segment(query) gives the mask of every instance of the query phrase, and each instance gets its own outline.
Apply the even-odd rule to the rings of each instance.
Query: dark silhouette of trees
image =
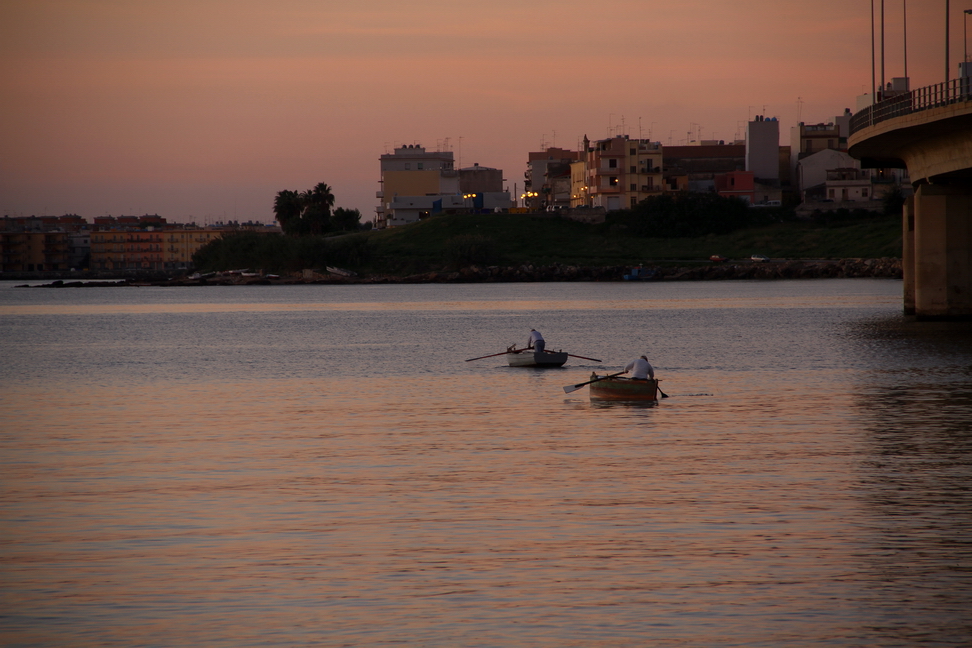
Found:
[[[725,234],[739,229],[766,224],[773,221],[771,210],[749,208],[743,200],[733,197],[724,197],[714,193],[685,193],[665,194],[648,198],[631,209],[609,214],[609,224],[622,226],[634,236],[654,238],[687,238],[703,236],[710,234]]]
[[[301,192],[285,190],[278,192],[274,202],[274,213],[285,234],[296,236],[318,236],[330,231],[331,208],[334,204],[335,198],[331,189],[326,183],[320,182],[311,189]]]
[[[303,211],[303,199],[300,193],[296,191],[283,190],[279,192],[275,198],[273,207],[276,218],[286,233],[295,221],[299,220]]]
[[[329,265],[353,267],[372,261],[373,247],[365,234],[330,237],[295,237],[253,232],[242,231],[228,234],[205,245],[193,255],[193,263],[197,270],[204,272],[248,268],[280,273],[300,271],[305,268],[323,268]]]
[[[331,216],[331,225],[334,230],[345,231],[356,231],[361,229],[361,215],[359,210],[353,209],[337,208]]]

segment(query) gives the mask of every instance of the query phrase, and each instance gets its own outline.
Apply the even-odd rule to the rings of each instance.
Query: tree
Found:
[[[343,231],[357,231],[361,226],[360,219],[361,217],[359,209],[353,209],[337,208],[331,216],[331,224],[335,229]]]
[[[274,205],[273,209],[277,220],[285,232],[288,232],[288,224],[300,219],[304,206],[302,195],[296,191],[283,190],[277,193],[274,201]]]
[[[321,182],[303,194],[304,210],[302,217],[306,222],[306,228],[309,234],[316,236],[320,235],[329,230],[330,210],[334,203],[334,197],[330,187],[325,183]]]

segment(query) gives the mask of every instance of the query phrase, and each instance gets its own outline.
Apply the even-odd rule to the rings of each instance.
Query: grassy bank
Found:
[[[828,223],[801,221],[778,222],[768,226],[740,229],[724,235],[711,234],[700,238],[650,238],[633,236],[623,223],[586,224],[550,215],[490,214],[486,215],[439,215],[405,227],[325,237],[296,237],[243,233],[210,243],[194,257],[197,269],[205,271],[251,268],[280,273],[337,266],[357,271],[361,275],[409,275],[435,271],[446,271],[477,266],[550,266],[554,264],[589,267],[623,266],[636,264],[679,265],[706,263],[715,253],[733,259],[748,259],[752,253],[787,259],[831,259],[901,257],[900,218],[877,217]]]
[[[487,215],[438,216],[404,227],[370,233],[371,259],[366,270],[398,274],[474,264],[484,265],[561,264],[591,266],[694,261],[706,261],[713,253],[732,258],[746,258],[755,253],[777,258],[818,259],[901,257],[901,227],[899,218],[880,218],[830,225],[803,221],[782,223],[720,235],[680,239],[635,238],[616,226],[584,224],[557,217],[522,215],[493,214]]]

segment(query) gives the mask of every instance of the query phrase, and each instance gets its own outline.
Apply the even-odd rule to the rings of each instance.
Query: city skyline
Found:
[[[620,133],[676,145],[694,137],[729,141],[745,136],[745,123],[759,114],[780,119],[782,144],[797,121],[827,123],[871,89],[871,4],[822,0],[812,5],[764,0],[731,3],[703,0],[667,4],[625,0],[598,15],[580,1],[517,3],[502,0],[483,5],[425,0],[405,5],[384,0],[370,0],[352,5],[292,0],[270,5],[253,0],[156,3],[13,1],[0,8],[0,88],[4,117],[0,126],[0,209],[8,216],[78,214],[89,219],[103,215],[157,213],[170,221],[271,220],[275,192],[329,183],[340,207],[359,209],[369,221],[378,202],[379,156],[404,143],[453,150],[458,168],[478,164],[503,170],[511,194],[522,187],[528,152],[551,146],[573,149],[584,135],[596,140]],[[914,88],[940,82],[945,78],[944,0],[908,3],[908,72]],[[885,80],[904,75],[902,0],[885,1]],[[965,53],[963,22],[971,1],[951,3],[951,76]]]

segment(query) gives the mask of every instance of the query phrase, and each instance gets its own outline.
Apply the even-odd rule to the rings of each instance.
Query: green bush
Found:
[[[473,265],[492,265],[496,263],[498,257],[495,241],[491,238],[477,234],[466,234],[449,238],[446,242],[445,251],[447,264],[457,269]]]
[[[305,268],[323,268],[327,266],[356,266],[370,262],[372,253],[372,245],[364,235],[348,235],[329,238],[311,236],[298,238],[276,234],[267,234],[251,232],[238,232],[212,241],[198,251],[193,257],[194,266],[201,271],[222,271],[234,269],[260,269],[275,273],[298,271]]]

